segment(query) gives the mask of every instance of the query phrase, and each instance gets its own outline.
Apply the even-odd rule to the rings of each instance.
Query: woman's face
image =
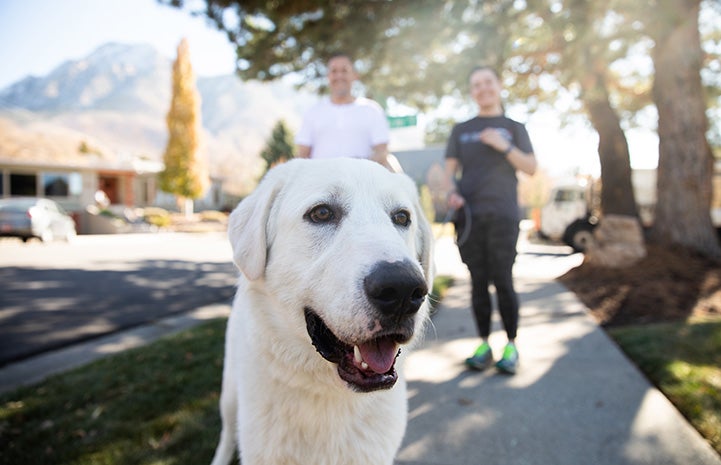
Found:
[[[501,105],[501,83],[492,70],[486,69],[481,69],[474,72],[470,77],[470,92],[471,96],[480,108],[489,108]]]

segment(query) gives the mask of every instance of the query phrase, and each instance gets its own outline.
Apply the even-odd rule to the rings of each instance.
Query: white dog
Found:
[[[235,263],[242,272],[227,328],[223,380],[220,404],[223,428],[212,465],[225,465],[231,461],[237,443],[242,465],[391,465],[401,443],[407,420],[406,386],[401,369],[400,346],[408,344],[421,330],[428,315],[426,297],[431,285],[432,234],[420,208],[415,185],[406,175],[393,173],[368,160],[335,159],[331,160],[294,160],[271,170],[253,193],[241,203],[230,216],[229,233]]]

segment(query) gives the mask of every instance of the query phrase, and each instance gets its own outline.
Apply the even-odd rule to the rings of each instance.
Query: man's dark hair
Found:
[[[331,53],[327,60],[326,59],[326,63],[329,63],[332,59],[337,58],[347,58],[351,63],[354,67],[354,61],[350,54],[346,52],[342,51],[337,51],[332,53]]]

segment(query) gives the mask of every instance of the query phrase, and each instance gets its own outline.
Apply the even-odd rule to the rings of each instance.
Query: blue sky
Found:
[[[28,75],[44,75],[65,61],[84,57],[106,42],[137,43],[148,43],[155,46],[162,54],[174,59],[177,45],[183,37],[188,38],[191,48],[191,57],[196,74],[206,76],[233,73],[234,52],[223,33],[216,30],[204,18],[191,16],[188,12],[158,4],[155,0],[0,0],[0,89],[19,80]]]

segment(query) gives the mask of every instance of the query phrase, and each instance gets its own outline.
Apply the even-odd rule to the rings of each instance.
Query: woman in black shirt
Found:
[[[470,217],[457,223],[458,228],[470,227],[466,241],[459,244],[459,251],[470,272],[472,283],[472,308],[481,342],[474,354],[465,361],[470,368],[482,370],[495,363],[489,343],[492,305],[488,288],[491,282],[496,289],[499,310],[508,339],[502,356],[495,364],[498,370],[505,373],[515,373],[518,361],[518,352],[515,346],[518,324],[518,299],[513,285],[512,270],[516,255],[520,216],[517,195],[517,170],[534,175],[537,165],[530,139],[524,125],[506,117],[501,100],[502,87],[498,74],[490,67],[477,67],[469,74],[470,94],[479,107],[478,116],[454,126],[447,147],[445,156],[446,174],[451,185],[448,202],[450,208],[466,212]]]

